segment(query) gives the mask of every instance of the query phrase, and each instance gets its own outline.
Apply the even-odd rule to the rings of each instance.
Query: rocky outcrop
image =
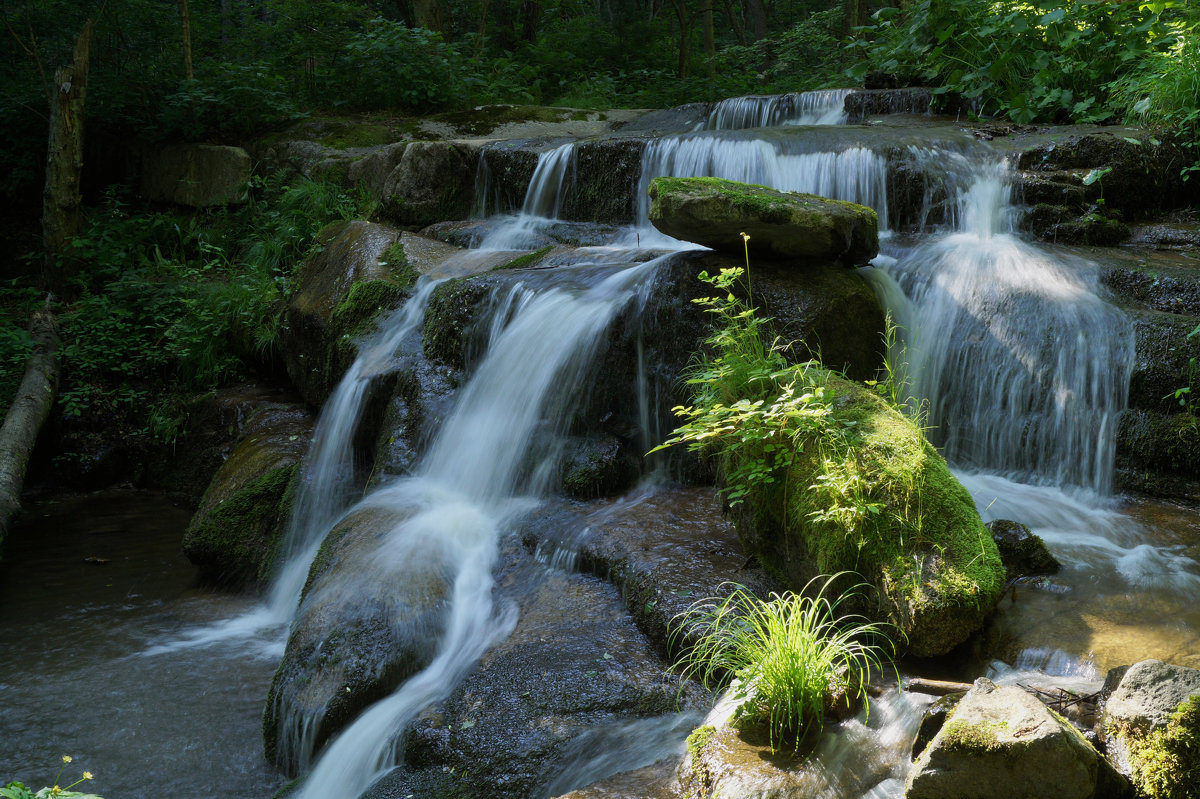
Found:
[[[257,408],[246,421],[243,436],[211,481],[183,538],[183,552],[208,578],[230,584],[260,586],[268,582],[273,570],[278,543],[287,525],[300,464],[310,442],[314,419],[301,404],[270,403]]]
[[[146,154],[142,162],[141,192],[148,200],[166,202],[198,208],[243,202],[251,172],[251,159],[246,151],[238,147],[198,144],[183,144],[165,147]]]
[[[978,799],[1043,799],[1051,796],[1063,799],[1099,799],[1124,795],[1124,785],[1111,767],[1077,730],[1049,711],[1043,704],[1016,686],[999,686],[981,677],[957,705],[936,736],[912,766],[905,788],[905,799],[943,799],[954,796],[968,796]]]
[[[416,275],[407,266],[402,252],[393,248],[401,232],[391,227],[362,221],[334,222],[318,235],[316,252],[298,269],[295,279],[297,288],[288,301],[283,347],[287,373],[303,397],[315,406],[320,406],[352,362],[357,352],[356,339],[370,332],[377,315],[401,304],[408,295]]]
[[[1200,377],[1194,373],[1200,361],[1200,335],[1188,336],[1200,321],[1193,317],[1147,310],[1125,309],[1133,323],[1135,335],[1135,361],[1130,379],[1128,405],[1133,409],[1173,413],[1180,409],[1175,391]]]
[[[794,590],[802,589],[814,576],[853,572],[870,586],[875,596],[858,610],[873,620],[894,625],[908,652],[918,656],[943,655],[980,627],[1001,593],[1005,577],[999,554],[966,489],[955,479],[942,458],[912,421],[861,385],[830,375],[819,379],[832,416],[828,428],[801,430],[794,461],[782,476],[746,501],[746,508],[738,513],[739,531],[748,551],[754,553],[769,571]],[[830,431],[844,428],[855,431],[848,439],[839,439]],[[812,486],[808,491],[786,491],[786,486]]]
[[[1028,526],[1008,520],[994,520],[986,525],[996,545],[1005,568],[1007,579],[1011,580],[1018,577],[1056,574],[1062,566],[1049,551],[1044,541],[1030,530]]]
[[[1117,437],[1117,481],[1121,487],[1159,496],[1174,497],[1193,497],[1200,493],[1200,418],[1193,412],[1166,413],[1134,409],[1124,411],[1120,416]]]
[[[655,178],[650,185],[651,206],[650,221],[665,234],[733,254],[744,252],[743,233],[749,235],[749,251],[752,256],[840,263],[849,266],[865,264],[878,253],[878,221],[874,211],[861,205],[714,178]]]
[[[858,124],[870,116],[897,114],[928,114],[933,97],[931,89],[918,87],[900,89],[892,88],[871,89],[852,92],[845,98],[844,107],[848,124]]]

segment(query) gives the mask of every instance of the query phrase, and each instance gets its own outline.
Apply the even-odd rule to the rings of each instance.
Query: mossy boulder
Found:
[[[1001,593],[1006,578],[999,554],[966,489],[953,477],[943,459],[912,421],[864,386],[830,374],[818,379],[831,410],[826,427],[801,433],[795,460],[775,482],[750,497],[736,517],[744,544],[773,573],[797,591],[816,575],[854,572],[874,590],[875,597],[864,601],[862,611],[874,620],[894,624],[901,648],[916,656],[943,655],[980,627]]]
[[[316,252],[300,266],[295,278],[297,288],[288,301],[283,344],[287,373],[303,397],[313,405],[320,406],[357,355],[357,340],[371,331],[379,315],[400,305],[409,294],[416,275],[403,260],[403,250],[394,246],[401,232],[391,227],[363,221],[343,221],[330,224],[318,235]]]
[[[667,235],[735,254],[743,252],[742,232],[750,236],[748,244],[751,256],[781,259],[807,259],[822,262],[838,262],[848,266],[865,264],[878,253],[878,220],[874,210],[861,205],[716,178],[682,178],[658,177],[651,182],[649,192],[652,199],[650,219],[654,226]]]
[[[1167,413],[1177,412],[1179,408],[1176,390],[1189,385],[1192,358],[1200,365],[1200,335],[1189,338],[1189,334],[1200,322],[1197,317],[1127,308],[1125,312],[1132,320],[1135,333],[1135,361],[1130,380],[1128,404],[1130,408]]]
[[[912,766],[905,788],[904,799],[944,799],[948,797],[971,797],[975,799],[1040,799],[1048,796],[1063,799],[1114,799],[1123,793],[1122,781],[1109,765],[1078,731],[1021,688],[1014,686],[998,686],[981,677],[960,701],[935,737]]]
[[[304,770],[318,749],[366,707],[391,693],[402,681],[426,666],[433,657],[441,633],[451,585],[446,553],[412,535],[397,537],[396,530],[408,520],[411,512],[378,506],[361,507],[345,516],[325,538],[310,569],[299,610],[288,638],[285,652],[271,685],[264,714],[264,741],[268,758],[290,776]]]
[[[1053,556],[1042,539],[1031,532],[1028,526],[1014,521],[1000,519],[987,523],[987,528],[996,544],[1006,571],[1007,578],[1011,580],[1017,577],[1056,574],[1062,566]]]
[[[459,141],[442,142],[412,142],[405,148],[398,164],[385,181],[378,215],[380,219],[404,226],[424,227],[436,222],[466,218],[470,213],[474,199],[475,168],[479,149],[478,145]]]
[[[1186,498],[1195,496],[1200,485],[1200,417],[1190,411],[1168,414],[1156,411],[1126,410],[1120,415],[1117,437],[1117,477],[1121,486],[1160,496],[1175,496]]]
[[[1109,757],[1121,772],[1131,776],[1142,794],[1157,799],[1182,799],[1193,795],[1200,773],[1200,670],[1151,659],[1136,663],[1126,670],[1105,705],[1102,719],[1106,737]]]
[[[254,411],[246,422],[243,436],[212,479],[184,536],[183,552],[209,578],[230,584],[260,586],[269,580],[273,570],[277,546],[288,521],[298,468],[310,442],[314,420],[301,404],[287,405],[271,404]]]
[[[244,201],[252,167],[250,155],[240,147],[199,144],[181,144],[156,149],[146,154],[142,165],[141,194],[152,201],[167,202],[198,208],[239,203]]]

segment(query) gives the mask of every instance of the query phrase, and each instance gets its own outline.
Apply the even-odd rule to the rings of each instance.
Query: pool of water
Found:
[[[170,796],[263,799],[283,783],[263,757],[260,736],[262,705],[276,660],[260,646],[225,642],[217,647],[182,648],[146,656],[147,649],[178,637],[181,631],[240,614],[255,604],[253,599],[198,585],[195,570],[181,552],[181,538],[191,513],[154,494],[122,490],[29,504],[6,542],[0,564],[0,785],[16,779],[35,788],[50,784],[65,754],[73,757],[60,782],[65,785],[85,769],[96,775],[87,790],[118,799]]]

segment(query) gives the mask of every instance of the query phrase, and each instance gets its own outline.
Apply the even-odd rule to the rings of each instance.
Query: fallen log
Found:
[[[34,312],[29,328],[33,343],[23,379],[9,407],[0,431],[0,544],[6,538],[13,519],[20,507],[20,500],[27,464],[37,437],[48,416],[56,396],[59,373],[58,347],[59,341],[56,319],[49,309],[49,298],[46,308]]]

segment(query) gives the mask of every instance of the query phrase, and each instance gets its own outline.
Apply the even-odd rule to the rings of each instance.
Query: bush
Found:
[[[181,82],[178,90],[164,98],[159,116],[157,133],[161,138],[236,143],[303,117],[288,95],[286,82],[265,63],[259,62],[246,65],[223,63],[212,64],[200,78]]]
[[[867,703],[865,683],[869,672],[881,669],[890,647],[880,628],[856,616],[837,617],[837,608],[846,595],[832,601],[825,595],[834,577],[811,582],[802,594],[773,594],[765,603],[741,586],[734,586],[728,597],[700,600],[677,619],[678,628],[696,636],[697,642],[684,657],[685,670],[709,687],[722,687],[736,678],[735,696],[743,701],[734,719],[742,727],[766,724],[772,748],[785,744],[798,748],[808,732],[822,728],[824,714],[834,701],[850,703],[851,699]]]
[[[424,110],[446,106],[455,100],[459,82],[458,69],[459,56],[454,46],[443,42],[440,35],[425,28],[409,28],[401,22],[377,18],[369,22],[366,30],[352,35],[344,47],[333,79],[343,93],[335,104],[354,109],[407,108]]]

